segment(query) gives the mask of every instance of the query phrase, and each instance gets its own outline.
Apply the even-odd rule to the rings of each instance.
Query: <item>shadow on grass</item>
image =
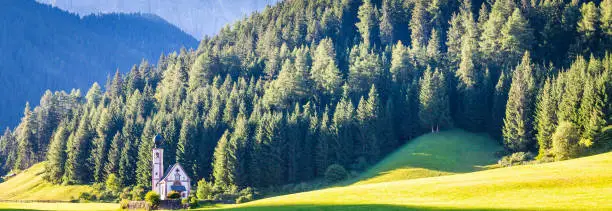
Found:
[[[500,211],[513,210],[517,211],[536,210],[544,210],[537,208],[512,209],[502,208],[464,208],[442,207],[411,206],[384,205],[378,204],[366,204],[362,205],[289,205],[267,206],[258,206],[242,207],[218,209],[219,210],[246,211],[257,211],[262,210],[281,211],[290,210],[307,211],[314,210],[318,211],[331,210],[344,210],[357,211],[386,210],[410,211],[414,210],[435,211],[482,211]],[[562,209],[543,209],[549,211],[556,211]]]

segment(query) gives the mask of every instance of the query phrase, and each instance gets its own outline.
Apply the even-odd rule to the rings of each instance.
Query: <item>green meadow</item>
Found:
[[[506,168],[495,168],[497,159],[495,153],[503,148],[486,135],[469,133],[461,130],[454,130],[421,136],[411,141],[357,177],[343,182],[334,187],[320,190],[268,198],[240,205],[217,205],[213,207],[200,208],[200,210],[218,209],[223,210],[612,210],[612,152],[578,159],[551,163],[517,166]],[[78,196],[82,192],[91,190],[90,186],[63,186],[50,184],[41,179],[44,169],[41,163],[0,184],[0,199],[39,200],[54,200],[67,201]],[[119,204],[77,203],[0,203],[0,210],[116,210]]]

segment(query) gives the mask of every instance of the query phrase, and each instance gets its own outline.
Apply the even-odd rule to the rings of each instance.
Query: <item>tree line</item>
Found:
[[[541,159],[565,159],[598,150],[608,144],[596,138],[612,120],[612,107],[609,99],[612,92],[612,56],[605,52],[612,48],[612,1],[500,0],[473,5],[471,1],[437,0],[366,0],[320,1],[285,1],[224,28],[216,36],[205,38],[197,49],[161,56],[156,66],[143,61],[125,74],[117,72],[103,87],[95,83],[83,97],[80,91],[47,93],[42,97],[40,105],[33,109],[26,105],[23,118],[18,127],[6,130],[0,141],[0,157],[3,171],[24,169],[39,161],[47,161],[45,178],[53,183],[74,184],[102,183],[112,173],[123,186],[150,187],[152,137],[160,133],[166,141],[163,145],[166,166],[179,161],[193,179],[210,181],[220,189],[262,188],[312,180],[321,177],[330,165],[337,164],[354,171],[362,170],[409,140],[422,134],[452,128],[489,133],[501,141],[509,152],[534,152]]]

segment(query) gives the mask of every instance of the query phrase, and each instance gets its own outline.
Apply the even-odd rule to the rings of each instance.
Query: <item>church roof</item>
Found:
[[[167,177],[169,176],[173,169],[179,168],[184,174],[187,178],[186,179],[187,181],[191,181],[190,177],[187,174],[183,167],[179,163],[175,163],[175,164],[169,167],[165,174],[162,178],[158,183],[160,183],[166,180]]]

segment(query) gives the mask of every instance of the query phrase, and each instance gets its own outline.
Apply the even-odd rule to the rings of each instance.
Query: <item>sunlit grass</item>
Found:
[[[348,182],[359,184],[367,184],[391,181],[446,175],[450,174],[471,172],[485,169],[487,165],[495,164],[499,158],[495,157],[495,152],[502,150],[502,147],[494,140],[485,134],[476,134],[467,132],[460,130],[452,130],[421,136],[411,141],[390,155],[356,179]]]
[[[72,185],[66,186],[58,185],[54,185],[46,181],[41,177],[44,172],[44,163],[39,163],[24,171],[12,178],[0,184],[0,200],[46,200],[69,201],[72,199],[76,199],[82,192],[91,192],[92,188],[86,185]]]
[[[118,210],[119,207],[118,204],[102,203],[0,203],[0,210],[47,210],[70,211],[86,210],[91,211],[97,211]]]
[[[488,170],[470,173],[361,185],[334,188],[270,198],[230,207],[228,209],[265,210],[409,210],[415,209],[432,210],[577,210],[612,210],[612,152],[599,155],[561,162],[513,167]]]

